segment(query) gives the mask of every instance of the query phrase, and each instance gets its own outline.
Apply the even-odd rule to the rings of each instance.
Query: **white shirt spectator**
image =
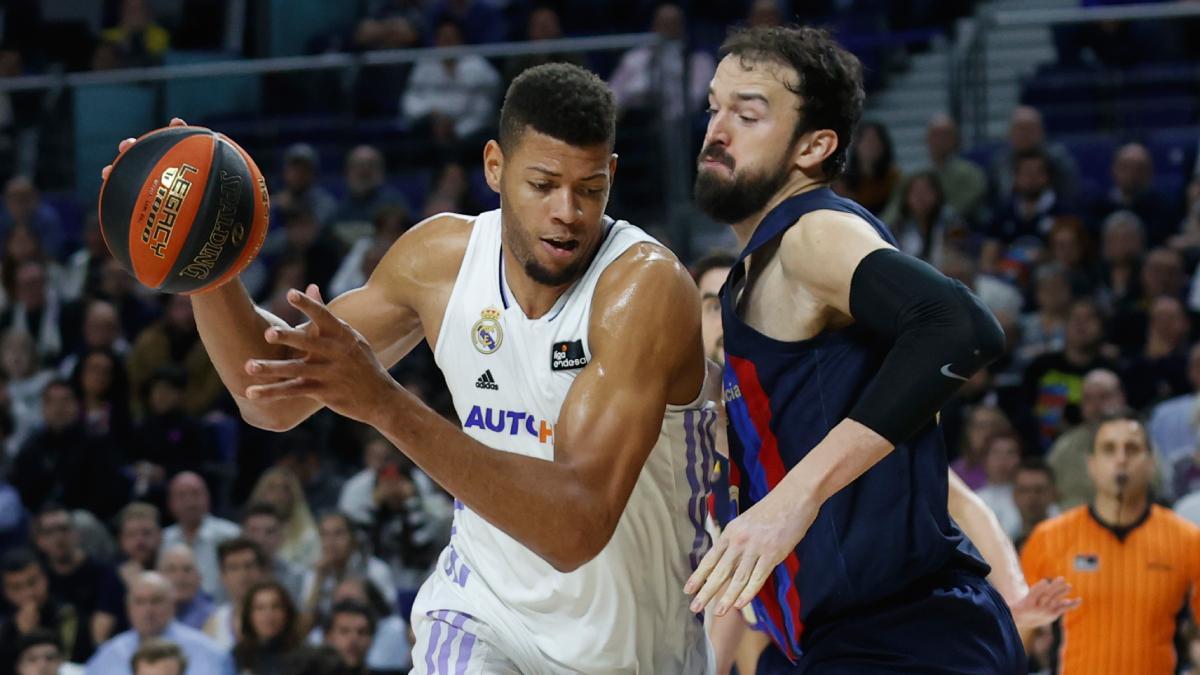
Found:
[[[166,528],[163,532],[162,551],[176,544],[186,544],[193,550],[198,570],[201,576],[201,588],[215,599],[223,599],[225,595],[220,579],[220,570],[217,552],[218,545],[222,542],[240,535],[240,527],[233,522],[210,515],[206,515],[197,531],[195,541],[187,541],[184,537],[181,527],[177,524]]]
[[[365,576],[388,601],[393,602],[397,599],[397,591],[389,565],[371,555],[364,558],[363,553],[354,553],[347,566],[346,573],[342,576]],[[328,577],[324,580],[317,608],[323,614],[331,608],[331,599],[339,579]],[[316,571],[310,569],[305,574],[301,598],[311,598],[317,579]]]
[[[715,72],[715,62],[712,56],[706,52],[696,51],[689,55],[688,87],[686,97],[683,88],[684,73],[683,46],[678,42],[671,42],[661,49],[663,83],[657,82],[655,68],[657,57],[655,49],[651,47],[639,47],[626,52],[611,77],[610,84],[619,110],[644,109],[653,106],[659,93],[665,86],[666,92],[666,118],[675,120],[680,119],[690,112],[699,111],[707,95],[709,84]]]
[[[1147,428],[1152,444],[1160,459],[1160,465],[1167,467],[1173,466],[1180,458],[1190,456],[1196,448],[1200,430],[1197,425],[1197,417],[1200,412],[1197,408],[1199,402],[1196,394],[1189,394],[1165,400],[1153,409]]]
[[[483,57],[469,55],[447,62],[440,59],[428,59],[418,62],[413,71],[402,99],[402,114],[410,123],[434,113],[440,113],[454,119],[454,132],[461,139],[483,129],[485,125],[495,117],[496,100],[502,78]]]
[[[407,623],[397,614],[379,618],[371,647],[366,657],[366,667],[371,670],[407,672],[412,666],[411,655],[412,646],[409,641]],[[318,626],[311,631],[308,637],[309,643],[313,645],[324,645],[323,629]]]

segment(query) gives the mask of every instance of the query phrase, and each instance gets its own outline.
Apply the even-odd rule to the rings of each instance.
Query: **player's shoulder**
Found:
[[[781,236],[779,255],[785,274],[803,277],[822,270],[826,264],[841,264],[849,254],[858,257],[874,250],[890,246],[871,222],[854,213],[829,209],[819,209],[804,214]]]
[[[476,221],[475,217],[451,213],[441,213],[425,219],[408,230],[393,243],[379,264],[379,271],[397,279],[434,279],[444,276],[455,278],[466,252],[472,230]]]
[[[657,241],[644,240],[632,243],[611,262],[600,274],[595,292],[596,296],[609,293],[626,293],[631,290],[656,289],[655,296],[696,293],[696,287],[687,268],[670,249]]]

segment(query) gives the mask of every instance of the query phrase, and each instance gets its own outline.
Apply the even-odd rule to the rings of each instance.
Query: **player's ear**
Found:
[[[619,157],[617,153],[612,153],[610,158],[609,169],[609,184],[610,190],[615,178]]]
[[[484,149],[484,172],[486,180],[490,188],[496,193],[500,194],[501,179],[504,163],[504,155],[499,143],[494,139],[488,141]]]
[[[795,150],[795,163],[804,173],[810,175],[821,172],[824,161],[833,154],[839,148],[839,139],[836,133],[829,129],[819,129],[805,133],[799,141]]]

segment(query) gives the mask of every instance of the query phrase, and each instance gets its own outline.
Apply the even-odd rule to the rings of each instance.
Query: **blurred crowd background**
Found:
[[[445,211],[473,213],[499,206],[480,173],[482,143],[494,134],[504,88],[525,67],[550,61],[579,62],[605,77],[617,95],[620,169],[609,212],[651,230],[701,273],[736,251],[729,233],[687,205],[693,160],[703,134],[706,91],[727,28],[797,21],[828,26],[866,65],[869,111],[854,137],[849,170],[835,187],[884,218],[904,249],[972,287],[1003,323],[1010,347],[1003,358],[969,382],[941,414],[955,470],[986,499],[1018,546],[1038,522],[1092,498],[1083,458],[1096,420],[1126,406],[1144,414],[1158,465],[1153,498],[1200,522],[1200,344],[1195,343],[1200,296],[1200,189],[1195,17],[1042,24],[1020,70],[998,49],[980,70],[980,46],[963,33],[987,11],[1077,7],[1077,3],[786,0],[558,0],[8,0],[0,4],[0,343],[0,675],[42,651],[106,674],[125,672],[140,638],[164,636],[183,648],[196,672],[237,667],[237,673],[407,672],[407,608],[449,534],[452,500],[373,431],[326,413],[285,434],[265,433],[242,423],[199,341],[189,301],[141,289],[108,255],[98,229],[95,201],[100,167],[112,160],[118,142],[179,117],[223,131],[247,148],[268,178],[273,212],[269,241],[242,281],[261,305],[293,323],[302,319],[282,298],[287,289],[317,282],[327,298],[360,285],[395,238],[426,216]],[[454,414],[427,347],[395,368],[396,379],[446,416]],[[945,104],[901,103],[923,82],[937,88]],[[1045,631],[1033,657],[1041,667],[1053,663],[1054,631]],[[978,95],[955,72],[981,77],[991,94],[981,115]],[[1104,12],[1112,2],[1083,0],[1084,9]],[[1181,670],[1191,649],[1181,629]]]

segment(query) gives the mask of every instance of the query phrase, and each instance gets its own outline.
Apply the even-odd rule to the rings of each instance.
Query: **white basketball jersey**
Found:
[[[715,396],[720,378],[709,376],[696,402],[667,408],[659,438],[647,459],[613,537],[597,557],[571,573],[563,573],[457,501],[451,541],[417,599],[413,614],[448,609],[466,613],[492,626],[506,653],[526,673],[589,673],[693,674],[710,672],[710,653],[701,621],[689,611],[682,587],[711,542],[704,528],[714,449]],[[575,378],[590,360],[588,328],[594,289],[605,268],[632,245],[655,240],[627,222],[605,219],[606,235],[586,272],[541,319],[529,320],[504,284],[499,210],[477,216],[434,351],[466,433],[489,447],[552,461],[554,456],[554,430],[562,403]],[[532,482],[513,490],[512,500],[541,487]]]

